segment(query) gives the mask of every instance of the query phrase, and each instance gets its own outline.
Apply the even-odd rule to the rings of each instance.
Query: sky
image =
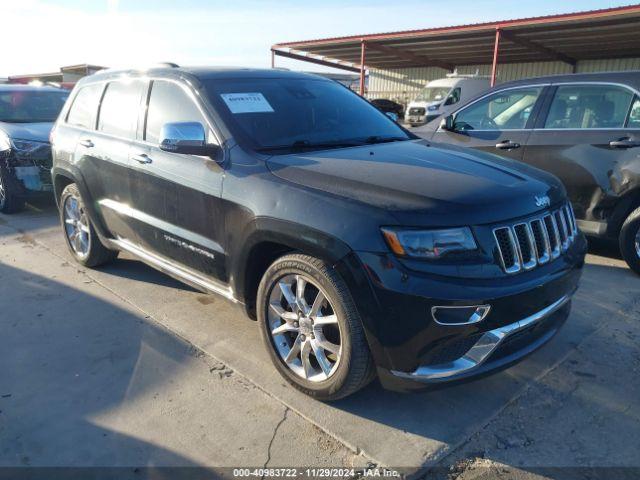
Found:
[[[0,18],[2,22],[2,54],[0,64],[0,76],[58,71],[60,66],[87,63],[119,68],[140,67],[168,61],[184,65],[208,65],[270,67],[270,45],[280,42],[474,23],[621,6],[634,1],[574,0],[507,1],[503,0],[326,0],[306,1],[284,0],[177,0],[62,0],[56,1],[34,0],[0,0]],[[329,70],[325,67],[277,57],[275,66],[308,71]]]

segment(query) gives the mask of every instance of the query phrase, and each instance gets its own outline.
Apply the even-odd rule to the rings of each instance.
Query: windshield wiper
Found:
[[[359,146],[363,144],[361,142],[347,141],[323,142],[318,142],[314,143],[307,140],[299,140],[287,145],[267,146],[256,149],[261,152],[266,152],[282,150],[317,150],[335,148],[341,148]]]
[[[392,142],[410,140],[405,137],[393,136],[389,136],[385,137],[381,136],[371,136],[366,138],[364,142],[366,144],[371,144],[388,143]]]

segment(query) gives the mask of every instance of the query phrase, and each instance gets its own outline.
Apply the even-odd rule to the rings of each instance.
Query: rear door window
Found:
[[[103,89],[104,84],[92,84],[81,88],[76,95],[67,117],[67,123],[76,126],[88,129],[94,129],[97,110],[99,102]]]
[[[634,93],[623,87],[612,85],[564,85],[557,88],[545,122],[544,128],[555,129],[590,129],[595,128],[614,129],[623,128],[628,114]]]
[[[455,118],[455,126],[457,130],[513,130],[524,129],[536,103],[544,87],[525,87],[527,88],[511,89],[489,95],[459,112]]]
[[[146,121],[145,140],[151,143],[158,144],[163,139],[159,139],[162,126],[167,123],[184,122],[200,122],[207,130],[207,124],[197,105],[191,97],[178,85],[172,82],[156,80],[152,82]]]
[[[144,82],[140,80],[132,80],[128,81],[115,81],[108,84],[101,103],[100,107],[98,123],[98,130],[105,133],[125,138],[135,138],[135,134],[137,127],[138,115],[140,108],[141,97],[144,87]]]

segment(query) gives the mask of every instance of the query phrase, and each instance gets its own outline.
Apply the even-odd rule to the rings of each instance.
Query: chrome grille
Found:
[[[498,227],[493,230],[501,265],[504,271],[510,274],[532,269],[539,265],[544,264],[560,256],[560,254],[568,249],[578,233],[576,222],[571,205],[567,204],[558,209],[551,212],[531,219],[527,221]]]

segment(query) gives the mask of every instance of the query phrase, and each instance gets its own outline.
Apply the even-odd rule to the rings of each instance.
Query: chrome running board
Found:
[[[180,281],[206,293],[214,293],[222,296],[235,303],[240,303],[233,293],[231,287],[216,283],[202,276],[179,265],[157,255],[125,239],[110,239],[109,241],[115,248],[129,252],[145,263]]]
[[[456,377],[474,370],[484,363],[502,342],[505,338],[514,333],[542,320],[557,311],[571,299],[571,295],[565,295],[547,307],[526,318],[504,326],[485,332],[475,344],[461,357],[451,362],[437,365],[421,366],[412,372],[390,371],[394,375],[400,377],[424,382],[448,380],[452,377]]]

